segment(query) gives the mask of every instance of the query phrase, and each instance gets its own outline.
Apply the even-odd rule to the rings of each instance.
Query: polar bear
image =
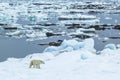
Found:
[[[33,68],[37,68],[40,69],[40,64],[46,64],[41,60],[32,60],[30,63],[29,67],[30,69],[33,65]]]

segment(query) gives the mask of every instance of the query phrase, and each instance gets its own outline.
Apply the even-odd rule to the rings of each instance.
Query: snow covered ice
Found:
[[[109,47],[107,49],[107,46],[111,46],[112,47],[115,45],[106,45],[106,49],[102,50],[100,55],[96,55],[94,49],[94,43],[93,39],[86,39],[86,40],[81,42],[74,40],[72,40],[64,41],[63,44],[69,47],[70,47],[74,48],[70,51],[64,51],[62,52],[58,55],[53,55],[54,51],[52,52],[36,53],[29,55],[24,58],[18,58],[20,59],[12,58],[8,58],[7,61],[1,62],[0,65],[0,79],[9,80],[34,80],[32,79],[41,80],[81,80],[79,79],[86,80],[119,80],[120,78],[119,73],[120,75],[120,69],[119,71],[120,63],[120,49],[110,49],[109,51]],[[41,65],[41,69],[29,68],[29,64],[31,59],[40,59],[44,61],[46,63]],[[58,51],[62,49],[56,48]],[[109,54],[110,55],[102,55],[104,54]],[[70,43],[72,42],[73,44]],[[77,47],[80,46],[79,48]],[[108,53],[113,53],[111,54]],[[52,47],[51,48],[52,50]]]
[[[30,53],[26,57],[22,58],[16,58],[12,57],[3,62],[0,62],[0,80],[119,80],[120,78],[120,44],[115,44],[111,43],[105,45],[103,50],[99,51],[97,51],[94,47],[95,45],[94,38],[80,39],[73,38],[68,40],[64,39],[60,46],[49,46],[41,53]],[[91,2],[92,0],[80,0],[84,2],[79,2],[75,1],[74,3],[71,1],[64,1],[59,4],[60,0],[51,2],[46,2],[46,0],[40,2],[44,3],[38,7],[35,3],[25,3],[15,4],[11,5],[7,3],[0,3],[0,23],[7,24],[9,24],[5,27],[6,26],[0,26],[0,30],[3,30],[7,28],[14,28],[17,30],[5,30],[5,32],[1,34],[0,32],[0,35],[11,37],[19,38],[23,38],[26,37],[27,41],[42,40],[47,38],[46,34],[47,32],[51,32],[51,33],[55,31],[59,33],[63,33],[61,35],[69,36],[76,35],[80,35],[82,34],[94,37],[97,36],[96,31],[94,28],[87,29],[87,26],[84,30],[83,28],[76,29],[67,33],[67,30],[64,30],[63,25],[76,24],[80,23],[84,25],[84,24],[93,25],[99,23],[101,19],[98,16],[94,15],[89,15],[87,14],[91,12],[100,13],[120,13],[119,2],[118,0],[115,0],[116,2],[115,4],[114,0],[109,0],[110,1],[114,3],[108,3],[107,4],[108,0],[100,0],[94,0],[96,2]],[[45,64],[41,64],[41,69],[29,68],[30,61],[35,59],[38,60],[42,60],[46,63]],[[25,21],[32,24],[26,25],[21,25],[17,24],[17,21],[19,21],[19,17],[24,18],[23,22]],[[56,29],[48,27],[49,24],[52,24],[52,20],[53,18],[55,22],[56,20],[55,28],[58,24],[57,28],[59,28],[60,29]],[[108,41],[111,39],[105,36],[103,36],[104,41]],[[112,18],[110,17],[103,17],[107,20],[112,20]],[[69,14],[74,11],[77,15],[73,15]],[[46,25],[38,22],[40,22],[46,22],[47,27],[43,25]],[[118,19],[114,22],[118,23]],[[79,6],[81,6],[81,9],[79,9]],[[54,27],[54,24],[51,26]],[[86,6],[91,6],[89,7]],[[93,6],[98,6],[96,7]],[[77,14],[80,13],[79,15]]]

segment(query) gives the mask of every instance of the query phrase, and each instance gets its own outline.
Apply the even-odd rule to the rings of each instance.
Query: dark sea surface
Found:
[[[43,45],[41,46],[37,44],[45,44],[43,43],[47,44],[52,41],[62,40],[66,38],[67,39],[69,38],[62,36],[64,37],[56,37],[58,38],[54,37],[43,40],[28,41],[27,42],[25,38],[18,39],[9,37],[6,37],[0,36],[0,61],[3,61],[10,57],[18,58],[22,58],[30,54],[37,53],[42,53],[47,46],[48,48],[48,45]]]
[[[42,52],[46,46],[40,46],[36,44],[40,41],[34,41],[36,42],[32,41],[34,42],[29,42],[24,39],[19,39],[4,37],[0,37],[0,61],[6,60],[8,57],[15,57],[19,58],[24,57],[29,54],[35,53]]]

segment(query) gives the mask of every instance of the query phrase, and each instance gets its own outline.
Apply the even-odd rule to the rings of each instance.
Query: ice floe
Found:
[[[78,80],[82,78],[82,79],[87,80],[97,80],[95,79],[102,80],[100,79],[104,80],[109,79],[107,80],[112,80],[116,79],[116,80],[120,78],[119,76],[120,70],[119,71],[120,63],[120,53],[119,55],[120,49],[112,50],[108,48],[106,48],[102,50],[100,55],[97,55],[90,51],[93,50],[93,46],[94,44],[92,39],[87,39],[86,41],[80,42],[73,40],[67,40],[63,42],[64,44],[65,45],[74,48],[74,50],[65,52],[62,52],[61,54],[54,56],[50,50],[50,52],[38,53],[34,53],[23,58],[15,59],[17,58],[10,58],[5,61],[0,63],[0,79],[10,80],[27,80],[25,79],[34,80],[32,79],[36,78],[36,80],[42,79],[47,80],[54,80],[52,79],[59,80]],[[29,68],[29,64],[32,59],[40,60],[38,59],[44,60],[45,64],[41,64],[41,69]],[[81,45],[78,45],[82,43],[83,44],[82,47],[83,49],[76,47]],[[108,55],[102,55],[104,54],[110,54]],[[112,45],[108,44],[110,45],[108,46],[114,46]],[[86,44],[86,47],[83,47],[83,45],[85,46]],[[70,43],[72,42],[73,44]],[[70,50],[69,48],[68,50]]]

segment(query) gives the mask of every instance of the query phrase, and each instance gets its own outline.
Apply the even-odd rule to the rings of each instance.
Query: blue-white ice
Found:
[[[104,47],[107,48],[108,48],[112,50],[116,50],[116,45],[114,44],[108,44]]]
[[[49,47],[44,50],[44,52],[53,52],[55,56],[56,55],[57,55],[61,53],[62,52],[69,52],[75,50],[84,49],[88,50],[92,52],[95,52],[94,45],[94,40],[92,39],[86,39],[85,41],[81,42],[78,41],[74,39],[72,40],[64,40],[60,46],[58,47],[54,47],[56,46]]]

